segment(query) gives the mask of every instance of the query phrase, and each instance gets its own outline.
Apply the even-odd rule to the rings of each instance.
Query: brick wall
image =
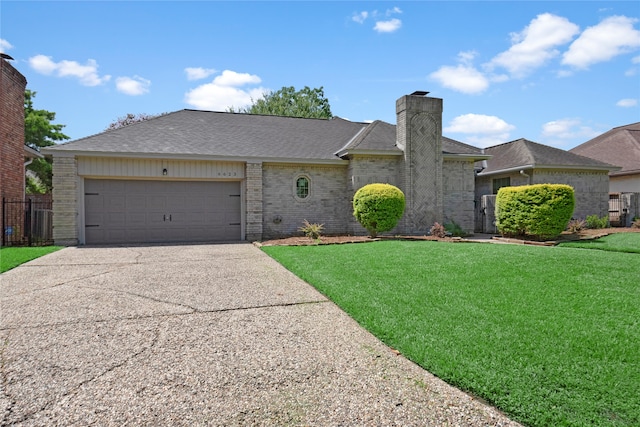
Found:
[[[54,213],[53,220],[53,236],[55,245],[78,245],[78,203],[77,199],[78,195],[77,185],[78,181],[77,172],[77,160],[73,157],[68,157],[54,156],[53,161],[53,209]]]
[[[471,161],[461,161],[445,160],[443,163],[443,197],[444,223],[455,222],[464,230],[470,234],[474,231],[475,212],[474,207],[474,163]]]
[[[548,171],[536,171],[532,175],[532,184],[539,184],[547,183],[560,184],[566,184],[572,186],[575,192],[576,202],[573,218],[584,219],[589,215],[597,215],[600,217],[608,215],[609,207],[609,177],[607,171],[582,172]]]
[[[406,200],[405,216],[402,222],[403,232],[407,234],[425,234],[435,222],[443,222],[443,195],[442,168],[443,164],[442,153],[442,99],[411,95],[407,95],[396,100],[397,134],[397,145],[404,153],[403,175],[401,179]]]
[[[262,224],[263,218],[263,163],[247,163],[245,172],[246,180],[245,185],[246,205],[245,222],[246,226],[245,231],[245,239],[249,241],[262,240],[263,230]]]
[[[319,223],[324,224],[323,234],[344,234],[349,232],[350,217],[352,212],[351,205],[351,194],[345,190],[350,187],[347,183],[347,166],[287,165],[265,164],[263,168],[263,214],[262,231],[264,239],[301,234],[298,230],[305,219],[312,223]],[[296,196],[295,180],[300,176],[307,176],[310,182],[308,198],[301,199]]]
[[[5,198],[9,200],[22,200],[24,196],[24,94],[27,82],[24,76],[20,73],[7,61],[0,59],[0,199]],[[2,214],[0,202],[0,219]]]

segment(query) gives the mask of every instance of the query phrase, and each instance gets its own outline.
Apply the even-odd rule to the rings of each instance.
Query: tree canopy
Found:
[[[319,118],[328,119],[333,117],[328,99],[324,95],[323,87],[311,89],[307,86],[297,92],[294,86],[289,87],[284,87],[277,91],[264,93],[262,98],[253,101],[251,106],[238,109],[231,107],[227,110],[230,112],[253,114],[272,115],[307,118]]]
[[[58,140],[59,142],[70,138],[61,131],[65,125],[51,123],[55,120],[56,113],[45,110],[38,110],[33,107],[33,98],[35,98],[37,92],[26,89],[24,99],[25,129],[25,144],[37,150],[42,147],[54,145]]]
[[[128,126],[132,124],[139,123],[168,113],[166,113],[151,115],[144,113],[139,113],[135,114],[131,113],[127,113],[125,116],[121,116],[114,120],[105,130],[113,130]]]
[[[38,150],[42,147],[54,145],[58,141],[63,141],[70,138],[61,131],[66,125],[52,123],[55,119],[56,113],[45,110],[34,109],[33,100],[36,95],[36,91],[26,90],[24,98],[25,130],[25,144],[32,148]],[[45,158],[43,159],[34,159],[27,169],[33,171],[36,175],[37,182],[31,182],[33,178],[27,177],[27,192],[50,192],[52,188],[52,164],[50,159]]]

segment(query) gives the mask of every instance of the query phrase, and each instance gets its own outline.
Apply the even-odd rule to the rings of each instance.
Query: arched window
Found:
[[[309,192],[310,182],[308,177],[304,176],[299,176],[295,182],[295,187],[296,197],[303,199],[307,198],[309,196]]]

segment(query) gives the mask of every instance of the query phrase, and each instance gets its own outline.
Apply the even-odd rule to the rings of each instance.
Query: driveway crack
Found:
[[[123,360],[115,364],[94,376],[80,382],[74,387],[57,398],[46,403],[36,410],[29,413],[24,414],[20,419],[12,421],[7,424],[7,418],[15,404],[15,400],[11,399],[9,391],[6,387],[4,392],[11,404],[1,425],[15,425],[27,421],[35,416],[67,398],[78,393],[82,387],[95,381],[103,377],[113,371],[131,362],[149,350],[153,349],[158,343],[160,335],[160,326],[167,322],[160,322],[155,328],[153,337],[150,343]],[[4,357],[0,360],[2,363],[2,370],[3,382],[6,377],[4,366]],[[5,344],[2,348],[4,351]]]

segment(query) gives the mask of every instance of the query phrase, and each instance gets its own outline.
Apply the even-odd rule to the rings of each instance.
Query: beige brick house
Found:
[[[407,203],[405,215],[393,233],[425,234],[434,222],[455,221],[470,232],[474,226],[474,162],[489,158],[478,149],[442,136],[442,100],[417,92],[400,98],[396,103],[397,125],[382,122],[360,123],[337,118],[327,120],[183,110],[115,130],[43,149],[46,154],[53,156],[54,240],[59,244],[89,244],[143,242],[255,240],[296,234],[303,221],[323,223],[327,234],[364,234],[365,230],[353,219],[351,202],[354,192],[366,183],[381,182],[396,185],[404,191]]]

